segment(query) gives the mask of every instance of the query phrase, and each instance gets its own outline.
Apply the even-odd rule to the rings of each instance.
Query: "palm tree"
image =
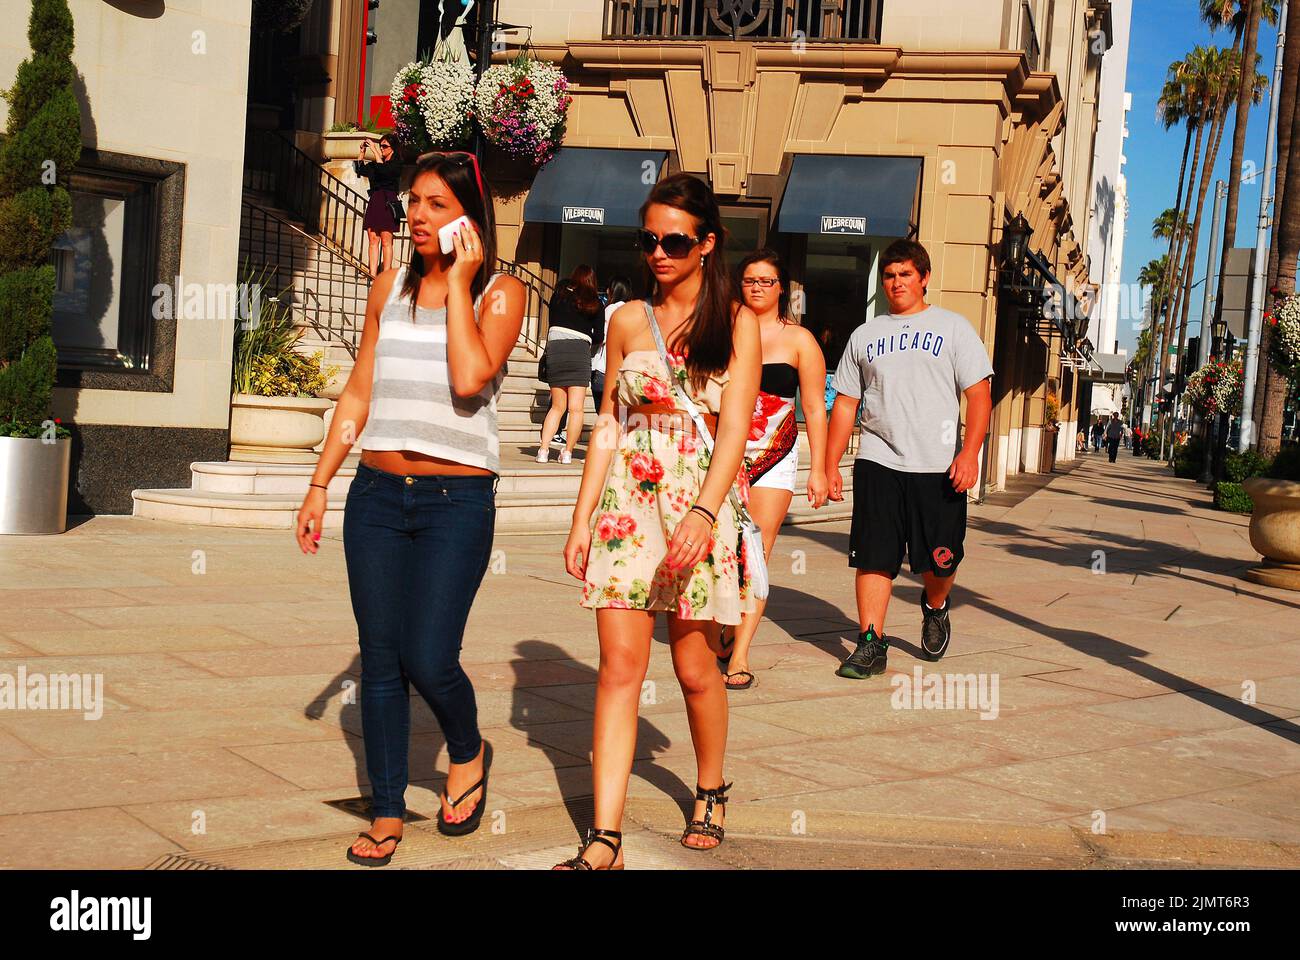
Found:
[[[1170,254],[1166,253],[1159,258],[1149,261],[1141,270],[1138,277],[1139,286],[1151,289],[1148,327],[1139,336],[1139,348],[1131,365],[1141,379],[1135,388],[1139,393],[1144,390],[1151,377],[1152,365],[1155,361],[1153,346],[1156,340],[1157,326],[1163,313],[1168,307],[1168,286]]]
[[[1212,31],[1229,23],[1234,33],[1234,50],[1240,45],[1242,53],[1239,62],[1253,69],[1238,71],[1236,87],[1236,111],[1232,151],[1229,169],[1228,188],[1224,211],[1224,230],[1216,300],[1216,318],[1223,311],[1225,277],[1229,259],[1235,242],[1242,164],[1251,103],[1256,94],[1253,67],[1257,59],[1258,28],[1262,17],[1271,23],[1277,23],[1277,12],[1273,4],[1258,0],[1201,0],[1203,18],[1209,22]]]
[[[1300,151],[1291,148],[1300,143],[1300,111],[1295,110],[1300,82],[1300,30],[1290,29],[1286,33],[1283,63],[1282,99],[1279,103],[1278,164],[1275,209],[1275,229],[1270,257],[1270,269],[1276,256],[1276,287],[1281,294],[1290,295],[1295,289],[1297,255],[1300,256]],[[1274,456],[1280,448],[1283,415],[1289,389],[1289,381],[1265,361],[1270,338],[1262,340],[1259,373],[1263,380],[1259,422],[1258,451],[1264,457]]]
[[[1186,342],[1186,332],[1190,302],[1191,283],[1205,199],[1226,122],[1228,100],[1240,86],[1241,59],[1234,51],[1210,48],[1194,63],[1195,81],[1203,99],[1204,108],[1209,118],[1211,133],[1200,181],[1195,215],[1190,233],[1187,261],[1184,267],[1185,285],[1181,303],[1177,357],[1177,363],[1181,364]],[[1253,81],[1249,86],[1250,98],[1258,104],[1267,85],[1267,79],[1253,68],[1260,58],[1255,54],[1250,71]]]
[[[1193,131],[1197,132],[1190,181],[1196,178],[1196,165],[1199,159],[1202,129],[1199,107],[1190,87],[1184,80],[1186,73],[1186,60],[1172,62],[1168,69],[1169,75],[1157,104],[1157,112],[1167,130],[1181,122],[1186,124],[1185,142],[1175,209],[1178,213],[1176,220],[1178,228],[1170,239],[1171,256],[1167,258],[1168,273],[1162,285],[1164,292],[1176,289],[1182,248],[1185,241],[1187,220],[1186,205],[1190,203],[1190,189],[1184,201],[1188,154]],[[1158,348],[1151,356],[1152,363],[1160,363],[1160,359],[1167,355],[1167,346],[1172,324],[1172,305],[1166,298],[1163,322],[1156,337]],[[1164,369],[1153,369],[1147,376],[1158,373],[1163,386]]]

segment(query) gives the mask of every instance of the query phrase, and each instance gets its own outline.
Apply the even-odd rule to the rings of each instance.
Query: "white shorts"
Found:
[[[750,488],[770,488],[786,490],[791,492],[795,492],[798,466],[798,449],[797,444],[789,453],[769,469],[757,480],[750,484]]]

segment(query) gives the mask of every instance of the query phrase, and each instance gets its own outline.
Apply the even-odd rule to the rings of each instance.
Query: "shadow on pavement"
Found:
[[[590,687],[592,698],[590,703],[574,704],[593,713],[597,671],[570,659],[570,654],[555,644],[538,640],[525,640],[515,646],[520,657],[510,663],[516,674],[516,681],[512,688],[514,699],[511,714],[511,725],[528,737],[528,745],[541,751],[555,771],[557,791],[562,797],[567,813],[579,837],[583,836],[592,816],[591,790],[566,790],[560,770],[574,767],[574,755],[536,739],[537,724],[529,721],[529,707],[518,695],[527,689],[523,684],[517,665],[528,662],[562,660],[585,675],[572,683]],[[633,762],[633,773],[665,794],[687,810],[695,792],[674,773],[650,759]],[[637,752],[666,750],[671,744],[671,739],[644,716],[638,715],[636,740]]]

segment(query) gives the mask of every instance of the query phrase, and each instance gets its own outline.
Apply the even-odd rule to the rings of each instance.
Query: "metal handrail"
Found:
[[[269,270],[277,290],[285,290],[289,293],[281,300],[289,309],[296,326],[311,330],[325,343],[341,347],[355,360],[371,281],[370,275],[329,244],[273,211],[245,199],[241,210],[240,255],[259,270]],[[317,290],[317,284],[323,287],[325,298]]]
[[[249,130],[246,142],[245,168],[255,177],[270,177],[270,182],[259,187],[274,196],[276,203],[302,221],[307,232],[319,235],[356,268],[369,275],[367,260],[368,243],[363,227],[368,199],[336,177],[277,131],[261,131]]]
[[[817,42],[853,40],[870,43],[880,43],[883,0],[604,0],[603,35],[604,39],[688,39],[779,40]]]

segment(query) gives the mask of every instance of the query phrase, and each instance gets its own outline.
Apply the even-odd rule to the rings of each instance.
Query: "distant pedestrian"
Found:
[[[1123,426],[1123,436],[1122,441],[1124,449],[1130,449],[1132,444],[1133,432],[1132,428],[1126,422]]]
[[[1084,432],[1081,428],[1077,433],[1076,438],[1076,453],[1085,453],[1087,449],[1087,440]]]
[[[593,402],[598,416],[604,392],[606,364],[606,343],[610,318],[616,310],[632,297],[631,282],[626,276],[618,275],[611,279],[606,290],[606,304],[604,308],[604,332],[599,347],[592,358],[591,386]]]
[[[1115,412],[1105,428],[1105,435],[1109,462],[1115,463],[1120,443],[1124,433],[1124,426],[1119,418],[1119,414]]]
[[[1100,415],[1091,426],[1091,438],[1094,452],[1100,452],[1103,440],[1104,427]]]
[[[548,463],[550,444],[567,412],[566,443],[559,455],[559,464],[571,463],[573,451],[583,430],[585,394],[591,383],[592,356],[603,341],[605,325],[603,308],[599,300],[595,271],[589,265],[580,264],[569,278],[559,284],[550,304],[547,340],[545,349],[546,381],[550,388],[550,405],[543,422],[541,440],[536,457],[538,463]]]
[[[363,224],[369,243],[368,264],[372,277],[378,277],[379,273],[392,266],[392,247],[394,234],[401,229],[397,214],[401,212],[401,203],[398,193],[402,165],[393,134],[385,134],[380,138],[377,148],[373,141],[363,138],[354,168],[357,175],[368,179],[369,191]],[[374,159],[367,162],[367,152],[373,153]]]

